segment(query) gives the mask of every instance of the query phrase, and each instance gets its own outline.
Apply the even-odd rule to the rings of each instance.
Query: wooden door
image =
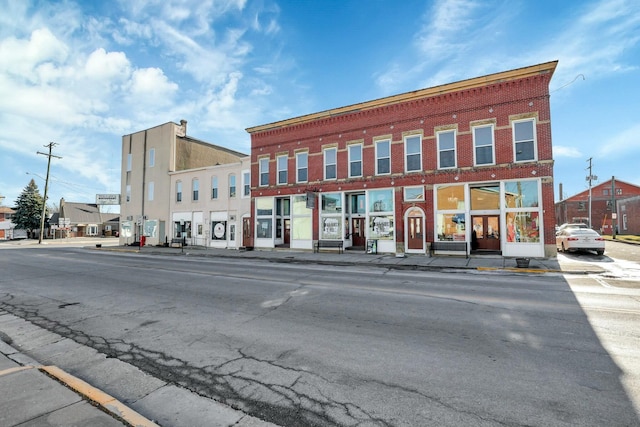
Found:
[[[364,218],[352,218],[352,229],[351,233],[352,241],[352,245],[359,247],[364,247],[366,243],[365,233],[364,226]]]
[[[408,216],[408,237],[407,248],[411,250],[423,250],[424,246],[424,227],[423,220],[422,216]]]
[[[283,220],[284,224],[284,235],[283,233],[284,244],[290,244],[290,234],[291,220],[289,219],[285,219]]]
[[[500,251],[500,239],[499,216],[495,215],[481,215],[472,217],[472,223],[473,227],[472,232],[472,250],[485,250]]]
[[[251,218],[243,218],[242,225],[243,223],[242,233],[243,231],[242,242],[242,246],[246,248],[247,247],[253,247],[253,242],[252,223]]]

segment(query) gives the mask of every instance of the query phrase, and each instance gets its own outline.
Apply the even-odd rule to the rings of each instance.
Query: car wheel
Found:
[[[561,252],[564,252],[562,253],[566,252],[566,250],[563,242],[561,245]]]
[[[604,254],[604,250],[598,250],[596,251],[598,256],[599,254],[600,256]]]

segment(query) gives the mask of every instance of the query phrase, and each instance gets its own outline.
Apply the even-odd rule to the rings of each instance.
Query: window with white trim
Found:
[[[449,130],[437,132],[438,156],[438,169],[452,168],[456,168],[456,134],[455,130]]]
[[[405,147],[405,172],[411,172],[420,171],[422,168],[422,145],[421,143],[422,139],[422,135],[413,135],[404,137]]]
[[[526,119],[528,120],[515,121],[513,122],[514,154],[515,162],[522,162],[535,160],[537,156],[536,151],[535,123],[533,119]]]
[[[362,144],[353,144],[348,146],[349,164],[349,177],[362,177]]]
[[[376,162],[376,175],[383,175],[390,174],[391,162],[390,140],[381,140],[375,142]]]
[[[324,180],[332,180],[337,178],[337,148],[333,147],[334,148],[328,148],[324,150]]]
[[[288,156],[284,155],[285,156],[277,156],[277,184],[280,185],[288,183]]]
[[[192,200],[194,201],[198,201],[199,199],[199,179],[195,178],[192,181]]]
[[[404,201],[424,201],[424,186],[412,186],[410,187],[404,187]]]
[[[182,200],[182,183],[181,181],[177,181],[176,184],[176,202],[181,202]]]
[[[489,125],[486,125],[473,127],[474,158],[474,165],[488,165],[495,164],[494,141],[494,128],[493,123]]]
[[[308,181],[308,153],[306,152],[296,153],[297,183],[303,183]]]
[[[217,199],[218,197],[218,180],[217,176],[212,176],[211,181],[211,186],[212,190],[211,195],[211,199]]]
[[[260,180],[259,185],[262,186],[268,186],[269,184],[269,159],[267,158],[263,158],[259,159],[259,166]]]
[[[229,177],[229,197],[232,198],[236,197],[236,175],[234,174],[230,174]]]
[[[250,171],[243,171],[243,197],[249,197],[251,194],[251,188]]]

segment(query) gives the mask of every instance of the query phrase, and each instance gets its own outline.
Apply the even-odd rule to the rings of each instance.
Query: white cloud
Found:
[[[54,36],[48,28],[42,28],[32,32],[29,40],[17,39],[13,37],[8,38],[0,42],[0,57],[4,59],[0,63],[0,70],[5,71],[17,78],[26,79],[32,81],[37,81],[37,76],[36,69],[38,65],[45,63],[61,63],[68,57],[68,47],[61,41]]]
[[[124,52],[111,52],[107,53],[102,47],[92,52],[87,59],[85,66],[85,71],[88,77],[95,80],[123,80],[128,78],[131,72],[130,69],[131,65]]]
[[[640,158],[640,127],[640,123],[636,123],[629,128],[622,131],[614,135],[602,144],[599,150],[599,156],[602,158],[609,158],[613,159],[621,157],[632,158]],[[637,150],[638,154],[632,154],[632,152],[636,152]]]
[[[131,99],[137,103],[143,101],[148,103],[152,103],[156,105],[165,105],[171,101],[171,99],[178,89],[178,85],[170,81],[160,68],[143,68],[133,72],[131,80]]]
[[[584,157],[580,150],[574,147],[555,145],[553,147],[553,154],[554,158],[562,157],[577,158]]]

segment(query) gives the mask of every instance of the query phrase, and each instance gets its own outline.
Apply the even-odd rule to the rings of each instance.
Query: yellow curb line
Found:
[[[121,418],[132,426],[139,427],[159,427],[157,424],[144,417],[111,396],[66,372],[56,366],[41,366],[40,370],[49,374],[79,393]]]
[[[492,271],[503,270],[515,272],[533,273],[544,274],[542,273],[555,272],[562,272],[559,270],[543,270],[533,269],[513,268],[507,267],[503,268],[491,267],[477,267],[477,270],[484,271]]]
[[[36,366],[20,366],[18,367],[10,368],[0,371],[0,376],[8,375],[13,373],[31,369],[36,368]]]

